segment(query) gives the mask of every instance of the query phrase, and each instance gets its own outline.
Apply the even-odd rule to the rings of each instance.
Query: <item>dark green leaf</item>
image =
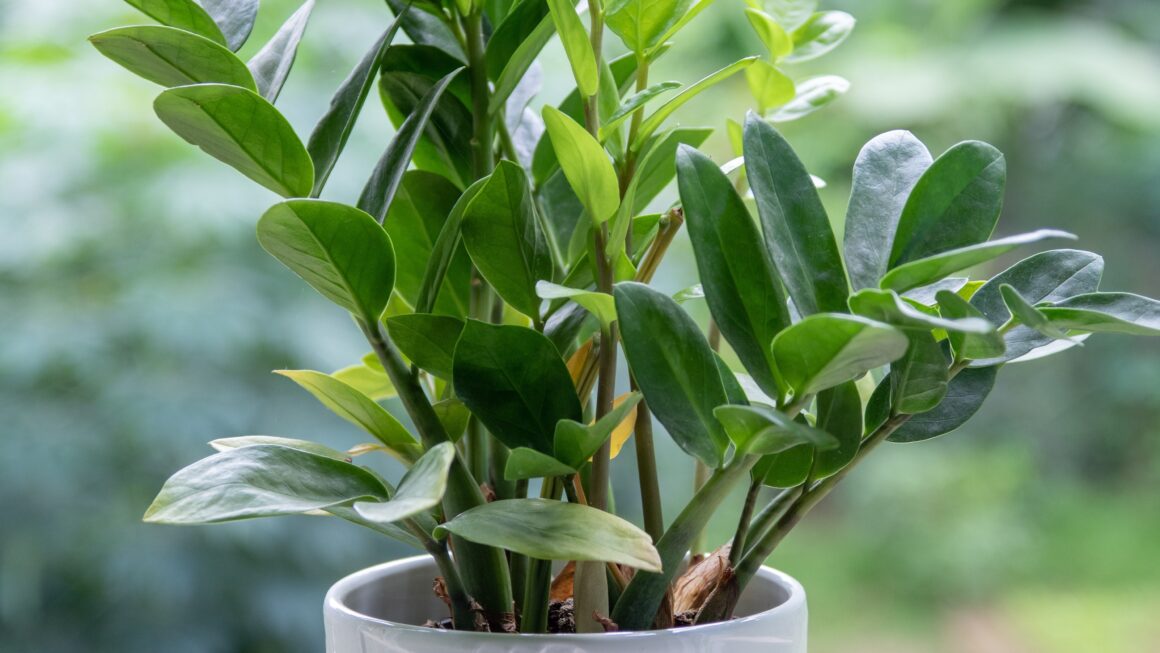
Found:
[[[366,498],[386,498],[387,490],[373,474],[352,464],[290,448],[273,445],[256,445],[234,449],[213,455],[181,470],[169,478],[143,517],[146,522],[176,524],[208,523],[260,517],[303,513]]]
[[[796,308],[803,316],[823,312],[847,312],[848,281],[829,220],[809,174],[786,140],[770,125],[751,113],[746,120],[744,138],[746,176],[753,191],[764,234],[765,244]]]
[[[307,0],[282,26],[266,45],[247,63],[256,81],[259,93],[272,103],[277,99],[293,65],[299,45],[314,6],[314,0]]]
[[[394,257],[391,242],[384,230],[366,213],[346,205],[319,200],[304,199],[282,202],[271,207],[258,222],[257,231],[259,243],[269,253],[301,277],[321,294],[369,324],[375,324],[391,297],[394,275]]]
[[[839,444],[836,448],[816,452],[812,476],[817,479],[827,477],[841,470],[853,460],[860,448],[863,431],[863,409],[860,395],[855,382],[850,381],[820,392],[817,397],[816,406],[817,417],[815,427],[829,433],[837,439]]]
[[[949,331],[968,333],[987,334],[995,331],[997,326],[982,318],[966,318],[958,320],[952,320],[929,314],[912,305],[893,291],[868,288],[853,295],[849,301],[850,308],[855,314],[904,329],[919,330],[943,329]]]
[[[455,348],[465,323],[455,317],[427,314],[414,313],[390,317],[385,320],[390,336],[402,353],[418,367],[446,380],[451,380]]]
[[[621,335],[626,356],[650,408],[679,446],[711,467],[720,467],[729,444],[728,437],[712,414],[713,409],[728,402],[714,354],[694,321],[669,297],[642,284],[621,282],[614,291]]]
[[[162,26],[132,26],[118,28],[92,35],[88,38],[102,54],[134,73],[152,82],[169,87],[211,82],[225,83],[255,91],[255,83],[245,64],[226,48],[214,41],[182,29]]]
[[[1105,332],[1135,335],[1160,335],[1160,301],[1129,293],[1115,292],[1103,292],[1079,295],[1065,299],[1050,306],[1041,307],[1040,311],[1054,327],[1092,332]]]
[[[224,46],[229,45],[221,30],[213,18],[203,7],[193,0],[124,0],[130,5],[163,25],[185,30],[200,35]]]
[[[750,401],[745,389],[741,384],[736,373],[732,371],[728,365],[718,353],[714,352],[717,365],[719,371],[729,404],[736,405],[748,405]],[[753,383],[752,378],[749,378],[750,383]]]
[[[286,197],[304,197],[310,194],[313,183],[313,167],[308,153],[285,118],[262,97],[245,88],[221,84],[200,84],[165,90],[154,102],[155,111],[162,121],[181,137],[260,184]]]
[[[892,364],[890,376],[891,382],[891,405],[896,414],[914,414],[927,412],[935,408],[945,397],[949,380],[948,364],[939,344],[930,332],[911,332],[907,334],[910,341],[910,346],[905,356]]]
[[[581,408],[571,377],[555,346],[543,335],[525,327],[494,325],[468,320],[455,350],[454,375],[456,393],[496,438],[512,449],[525,446],[547,454],[552,454],[555,428],[560,419],[581,420]]]
[[[939,405],[932,410],[911,417],[889,437],[889,441],[903,443],[923,441],[955,430],[971,418],[978,410],[993,387],[997,373],[998,367],[966,369],[958,373],[949,383],[945,397]],[[892,382],[888,376],[878,387],[869,402],[867,410],[867,425],[878,425],[885,420],[885,414],[888,410]]]
[[[780,453],[799,445],[807,445],[815,449],[834,449],[839,445],[838,440],[826,432],[795,421],[776,409],[759,405],[725,405],[714,408],[714,415],[723,426],[739,453],[762,455]]]
[[[413,162],[417,168],[434,172],[449,179],[459,187],[466,187],[474,180],[471,143],[473,124],[470,110],[453,93],[447,92],[437,103],[428,124],[413,152]],[[401,47],[397,45],[387,49],[380,79],[380,90],[384,104],[393,123],[400,128],[407,117],[416,111],[421,101],[435,86],[436,80],[427,74],[407,71],[392,71],[386,64],[392,52]]]
[[[990,359],[1001,356],[1004,352],[1005,346],[1002,335],[997,332],[979,334],[975,333],[949,332],[949,340],[956,360],[979,360]],[[940,312],[943,317],[956,320],[971,318],[984,319],[981,312],[957,294],[945,290],[937,292],[936,296]]]
[[[437,534],[447,531],[473,542],[499,547],[534,558],[556,560],[588,560],[613,562],[644,570],[657,572],[661,571],[661,562],[648,534],[626,521],[607,512],[582,505],[542,499],[513,499],[491,502],[464,512],[439,527]]]
[[[449,442],[443,442],[434,446],[419,458],[403,477],[395,493],[387,501],[377,502],[360,501],[353,505],[354,510],[365,519],[378,523],[391,523],[412,517],[429,510],[440,503],[446,490],[449,470],[456,456],[455,446]]]
[[[512,65],[513,57],[523,48],[528,41],[536,39],[537,33],[545,29],[543,25],[547,25],[548,38],[544,38],[521,66],[521,74],[526,71],[540,50],[554,31],[554,25],[551,20],[547,3],[543,0],[521,0],[498,25],[487,42],[485,60],[489,79],[496,81],[502,77],[506,68]]]
[[[416,312],[428,313],[433,311],[439,298],[439,289],[448,283],[455,284],[456,276],[452,268],[460,240],[461,223],[468,206],[489,180],[485,178],[477,181],[466,189],[455,203],[442,226],[432,248],[415,303]],[[459,285],[452,285],[458,291]]]
[[[933,160],[927,148],[910,132],[899,130],[879,135],[864,145],[855,163],[850,197],[846,217],[844,240],[844,251],[851,282],[855,290],[876,287],[889,268],[890,251],[903,209],[911,190]]]
[[[713,131],[708,128],[683,128],[679,127],[663,132],[645,145],[639,170],[631,182],[633,200],[631,207],[634,214],[646,209],[647,205],[663,191],[676,175],[675,160],[676,152],[681,143],[697,149]]]
[[[242,47],[250,34],[255,23],[259,6],[259,0],[198,0],[218,26],[231,50],[237,51]]]
[[[850,14],[840,11],[825,11],[813,14],[809,19],[792,33],[793,51],[783,59],[788,63],[798,63],[819,57],[838,47],[852,32],[856,21]]]
[[[730,181],[710,159],[688,146],[680,146],[677,161],[679,188],[700,277],[710,309],[723,335],[732,346],[748,371],[766,392],[776,396],[780,391],[770,346],[775,335],[791,323],[784,295],[767,254],[761,247],[761,236],[745,205]]]
[[[413,43],[436,47],[463,62],[467,59],[458,39],[452,31],[445,16],[437,15],[438,5],[430,7],[408,0],[386,0],[391,10],[402,23],[403,28]],[[415,3],[414,11],[408,11],[407,7]]]
[[[795,398],[800,398],[860,377],[868,371],[896,360],[904,355],[908,346],[908,339],[902,332],[890,326],[861,317],[836,314],[818,314],[808,317],[781,332],[773,341],[773,355],[783,380],[794,392]]]
[[[554,458],[574,468],[582,467],[612,434],[639,402],[643,395],[634,392],[615,405],[613,409],[594,423],[586,425],[572,420],[562,420],[557,423],[554,435]]]
[[[551,456],[526,447],[519,447],[511,450],[504,471],[504,478],[509,481],[522,480],[534,478],[545,478],[573,474],[577,471]]]
[[[770,487],[781,488],[790,488],[798,486],[808,481],[814,463],[815,451],[813,447],[808,445],[799,445],[782,452],[762,457],[751,472],[751,477]]]

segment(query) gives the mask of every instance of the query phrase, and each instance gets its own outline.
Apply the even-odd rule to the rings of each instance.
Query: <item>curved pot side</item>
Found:
[[[418,626],[428,619],[446,617],[447,609],[432,593],[432,579],[439,574],[428,556],[417,556],[364,569],[339,581],[329,590],[324,605],[327,653],[573,653],[806,653],[807,611],[804,589],[796,580],[778,571],[763,567],[747,588],[738,605],[737,618],[728,622],[661,631],[574,635],[513,635],[443,631]]]

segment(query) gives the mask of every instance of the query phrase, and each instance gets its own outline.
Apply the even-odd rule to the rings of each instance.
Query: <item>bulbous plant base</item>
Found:
[[[437,630],[419,625],[430,619],[445,616],[447,609],[432,592],[432,582],[439,572],[428,556],[417,556],[361,570],[335,583],[327,594],[324,605],[327,653],[394,653],[411,652],[434,653],[610,653],[807,653],[807,607],[804,589],[794,578],[770,568],[762,568],[744,591],[732,621],[660,631],[554,635],[514,635]]]

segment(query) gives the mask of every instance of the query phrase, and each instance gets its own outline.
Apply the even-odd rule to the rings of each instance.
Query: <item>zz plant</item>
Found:
[[[744,10],[767,49],[691,84],[650,81],[649,68],[711,0],[485,0],[387,0],[396,17],[341,84],[305,144],[275,106],[314,4],[308,0],[247,63],[237,58],[258,11],[258,0],[126,0],[160,24],[112,29],[91,38],[103,55],[164,88],[153,105],[159,118],[183,138],[283,198],[257,221],[261,247],[350,315],[372,352],[335,373],[288,369],[279,372],[375,439],[344,452],[311,442],[260,435],[215,440],[216,453],[174,474],[148,509],[146,521],[187,525],[286,514],[329,514],[421,548],[437,561],[455,629],[545,632],[552,561],[574,561],[575,628],[636,630],[728,619],[747,582],[784,537],[846,474],[883,442],[917,442],[955,430],[980,408],[1002,366],[1066,350],[1096,332],[1160,334],[1160,302],[1098,289],[1104,259],[1087,251],[1057,249],[1034,254],[987,281],[952,275],[1027,245],[1074,237],[1052,229],[992,240],[1006,180],[1003,154],[983,142],[961,142],[935,158],[908,132],[885,133],[867,144],[856,160],[843,244],[837,242],[812,177],[772,123],[799,118],[846,91],[846,81],[830,75],[794,82],[783,67],[827,53],[849,35],[854,19],[799,0],[768,0]],[[721,166],[697,150],[710,130],[669,125],[669,118],[688,100],[743,70],[758,110],[728,129],[741,157]],[[355,202],[319,199],[367,99],[375,88],[397,130]],[[666,521],[654,448],[653,417],[700,469],[694,499]],[[748,487],[733,540],[674,582],[705,523],[734,490]],[[647,285],[683,224],[692,244],[702,284],[672,298]],[[536,56],[558,35],[577,84],[560,105],[529,109],[541,76]],[[635,449],[644,529],[614,515],[609,462],[630,441]],[[353,459],[381,452],[408,467],[396,484]],[[681,201],[659,215],[647,209],[675,177]],[[703,298],[712,316],[707,336],[680,303]],[[605,58],[606,31],[618,36],[629,54]],[[379,403],[396,396],[407,415],[395,415]]]

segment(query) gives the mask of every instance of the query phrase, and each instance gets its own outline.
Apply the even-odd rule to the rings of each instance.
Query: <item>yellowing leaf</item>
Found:
[[[579,388],[583,371],[593,350],[594,339],[589,339],[576,350],[568,360],[566,364],[569,372],[574,384]]]
[[[616,426],[611,435],[611,444],[610,457],[615,458],[634,431],[637,412],[639,408],[639,404],[632,408],[624,417],[622,421]],[[634,394],[630,392],[622,395],[614,400],[613,407],[618,406]]]

